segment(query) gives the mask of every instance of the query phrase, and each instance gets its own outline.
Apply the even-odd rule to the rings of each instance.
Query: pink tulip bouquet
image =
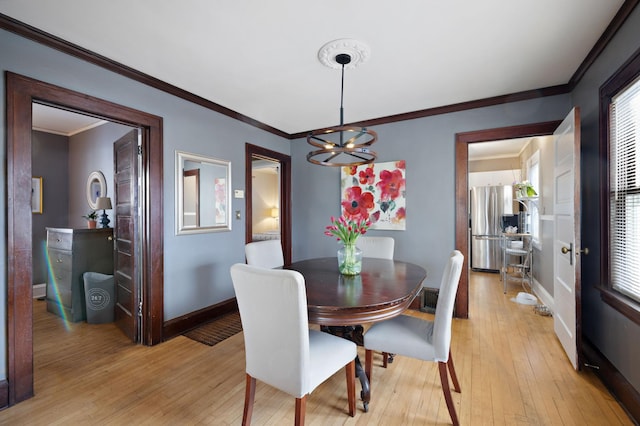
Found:
[[[345,245],[351,244],[355,244],[357,238],[361,235],[365,234],[371,223],[370,221],[363,219],[359,220],[346,219],[343,215],[337,219],[333,216],[331,218],[331,225],[328,225],[325,230],[325,235],[335,237]]]

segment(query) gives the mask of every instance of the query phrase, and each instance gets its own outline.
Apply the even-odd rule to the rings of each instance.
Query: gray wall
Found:
[[[101,171],[105,177],[107,192],[106,196],[111,197],[113,203],[114,191],[113,152],[113,143],[133,129],[130,127],[114,123],[106,123],[106,124],[90,129],[70,137],[69,146],[69,215],[67,221],[69,227],[76,228],[87,228],[86,218],[81,217],[91,211],[86,195],[86,185],[89,174],[94,171]],[[111,222],[110,227],[114,226],[114,219],[112,210],[105,210]],[[100,216],[103,211],[99,211]]]
[[[66,227],[69,208],[67,188],[69,184],[68,153],[68,137],[35,131],[32,134],[32,176],[42,176],[43,196],[43,214],[32,214],[32,220],[33,284],[45,283],[47,279],[46,248],[46,227]]]
[[[640,48],[640,7],[636,7],[622,29],[618,32],[604,52],[591,67],[573,93],[573,104],[580,106],[582,123],[581,129],[582,189],[582,246],[590,249],[589,255],[582,258],[582,291],[583,333],[607,358],[623,375],[637,391],[640,391],[640,369],[637,361],[640,357],[640,326],[619,313],[601,300],[600,293],[597,288],[600,284],[600,267],[599,258],[608,254],[601,251],[599,231],[600,223],[599,183],[597,171],[599,167],[599,124],[599,87]]]
[[[554,196],[554,165],[553,136],[533,138],[530,143],[520,157],[523,177],[526,169],[525,161],[538,150],[540,155],[539,170],[540,181],[538,190],[539,198],[536,203],[536,207],[528,208],[537,208],[539,216],[539,233],[538,244],[534,245],[533,254],[533,264],[532,271],[534,279],[540,284],[549,297],[553,298],[554,292],[553,256],[554,226],[553,210]]]
[[[385,125],[375,126],[379,139],[372,149],[377,152],[379,162],[406,160],[407,217],[406,231],[371,231],[371,235],[389,235],[396,239],[395,258],[419,264],[427,269],[428,276],[424,286],[439,288],[442,272],[450,251],[454,249],[455,213],[455,134],[461,132],[562,119],[571,109],[570,96],[564,95],[436,116]],[[308,257],[333,255],[338,248],[334,240],[323,235],[324,228],[329,222],[330,215],[340,215],[339,168],[322,167],[306,162],[306,154],[311,148],[304,139],[292,142],[293,184],[293,259],[303,259]]]

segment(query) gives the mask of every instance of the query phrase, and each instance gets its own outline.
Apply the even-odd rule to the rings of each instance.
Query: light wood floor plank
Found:
[[[91,325],[84,323],[64,324],[60,318],[46,312],[44,302],[34,301],[35,397],[0,412],[0,424],[23,425],[239,425],[242,418],[244,395],[244,343],[241,332],[212,348],[181,336],[153,347],[132,345],[113,324]],[[461,394],[453,392],[453,400],[462,425],[633,425],[625,412],[591,371],[574,372],[553,332],[553,318],[536,315],[532,307],[511,302],[522,288],[510,282],[506,296],[496,274],[472,273],[470,284],[470,320],[453,320],[452,352],[462,390]],[[342,370],[308,396],[306,421],[308,425],[439,425],[450,424],[436,365],[398,356],[388,369],[381,368],[382,356],[374,353],[372,398],[368,413],[363,413],[361,401],[354,419],[347,415],[346,383]],[[258,381],[253,418],[253,425],[280,425],[293,423],[295,399]],[[432,319],[433,315],[412,311],[411,315]],[[359,347],[360,356],[364,361],[364,351]]]

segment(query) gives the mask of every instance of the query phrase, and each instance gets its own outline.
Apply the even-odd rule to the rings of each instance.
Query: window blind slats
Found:
[[[612,100],[610,108],[610,206],[610,255],[610,277],[613,288],[628,297],[640,302],[640,180],[638,176],[640,169],[640,80],[639,78]]]

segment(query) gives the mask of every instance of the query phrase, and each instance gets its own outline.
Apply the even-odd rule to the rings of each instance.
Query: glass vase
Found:
[[[362,267],[362,251],[357,247],[355,243],[350,244],[345,244],[338,250],[337,255],[338,265],[340,273],[344,275],[356,275],[360,274]]]

